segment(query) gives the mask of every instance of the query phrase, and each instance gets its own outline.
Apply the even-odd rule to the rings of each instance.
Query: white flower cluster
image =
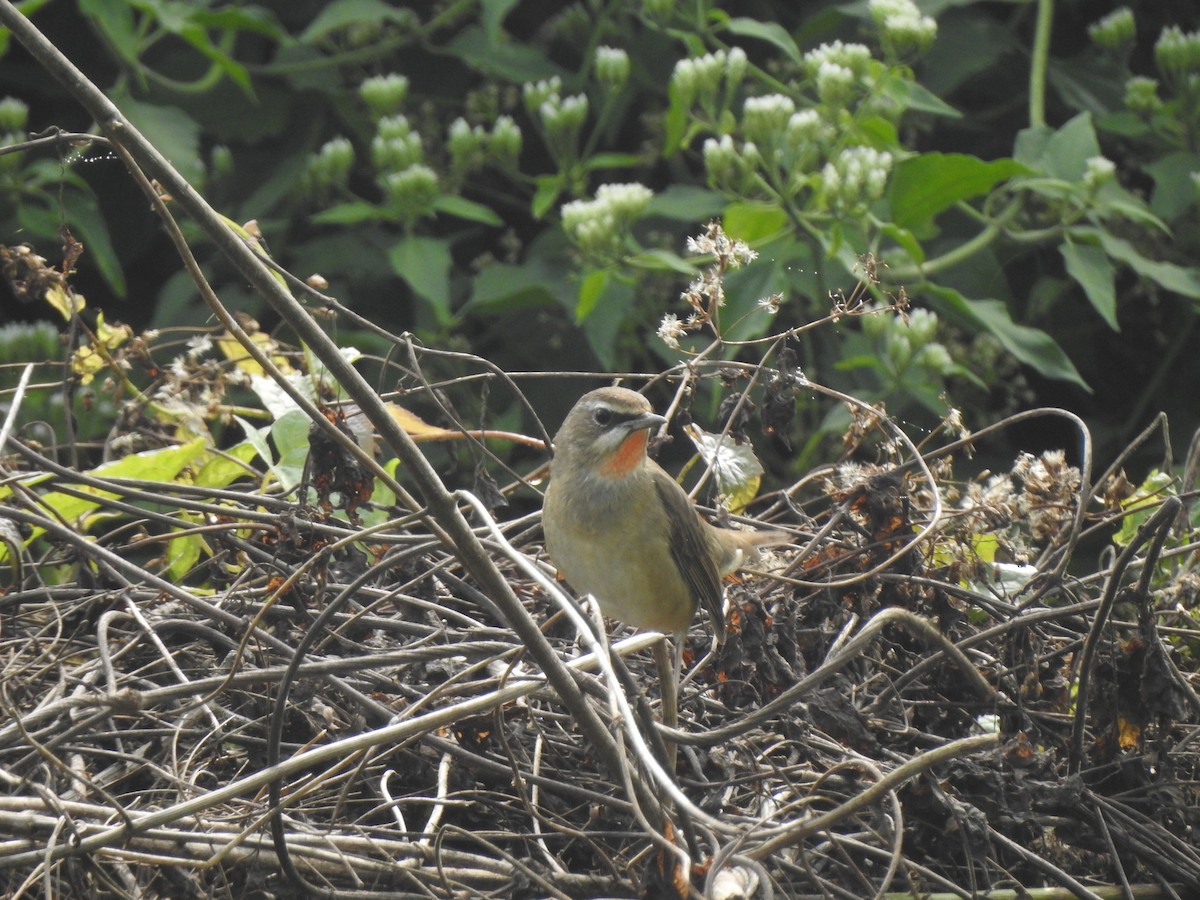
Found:
[[[561,211],[563,228],[571,242],[587,257],[602,261],[610,260],[619,256],[624,248],[626,239],[633,224],[641,214],[654,195],[650,189],[638,183],[601,185],[593,200],[579,200],[564,204]]]
[[[862,211],[883,195],[893,163],[893,158],[890,153],[863,146],[854,146],[842,150],[836,159],[826,163],[822,171],[822,185],[825,196],[831,208],[843,211]]]
[[[579,138],[589,113],[589,102],[584,94],[561,96],[562,80],[556,76],[550,79],[532,83],[526,83],[523,87],[523,100],[527,110],[540,124],[548,149],[553,157],[560,165],[565,161],[574,160],[578,154]]]
[[[697,101],[706,109],[714,108],[722,85],[730,92],[738,86],[744,76],[748,60],[744,50],[735,47],[727,51],[721,50],[696,58],[683,59],[677,62],[672,75],[672,83],[687,106]]]
[[[937,35],[937,23],[931,17],[922,15],[913,0],[869,0],[868,9],[880,33],[881,40],[886,56],[892,59],[904,59],[921,53],[929,49]]]

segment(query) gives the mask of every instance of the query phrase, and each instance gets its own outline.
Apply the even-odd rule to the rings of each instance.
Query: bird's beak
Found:
[[[646,413],[629,420],[624,423],[630,434],[639,430],[654,428],[666,424],[668,420],[663,416],[653,413]]]

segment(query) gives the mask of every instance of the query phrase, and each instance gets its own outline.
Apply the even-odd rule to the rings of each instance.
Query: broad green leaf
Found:
[[[803,62],[803,57],[795,41],[786,29],[774,22],[764,22],[754,19],[742,17],[728,19],[722,23],[727,30],[740,37],[747,37],[768,42],[780,50],[794,63],[799,64]]]
[[[195,477],[195,484],[200,487],[224,488],[241,477],[258,477],[259,473],[249,464],[257,454],[255,447],[248,441],[244,441],[223,452],[213,452],[198,470]]]
[[[353,225],[368,221],[385,220],[392,218],[391,214],[379,207],[366,201],[356,200],[335,205],[312,215],[309,220],[318,224],[334,224]]]
[[[455,56],[468,66],[484,75],[515,84],[521,84],[550,78],[557,75],[567,81],[573,75],[551,61],[543,49],[535,45],[515,42],[492,43],[481,27],[472,25],[464,28],[444,46],[446,51]]]
[[[310,446],[309,437],[312,423],[308,416],[300,410],[295,410],[286,414],[274,422],[268,430],[279,454],[277,462],[271,467],[284,491],[290,491],[302,480]]]
[[[1017,359],[1047,377],[1070,382],[1091,391],[1064,352],[1050,336],[1041,330],[1014,322],[1006,304],[995,299],[970,300],[952,288],[927,283],[921,289],[936,300],[932,305],[953,320],[974,330],[982,330],[993,335]]]
[[[472,221],[491,226],[500,227],[504,224],[503,220],[490,208],[484,205],[453,194],[442,194],[433,203],[434,210],[462,219]]]
[[[695,223],[699,225],[705,224],[725,208],[726,202],[720,195],[712,191],[692,185],[675,184],[654,195],[645,208],[644,217],[658,216],[678,221]]]
[[[248,97],[253,98],[254,94],[249,75],[243,66],[213,44],[206,29],[196,24],[189,24],[178,31],[179,36],[206,58],[243,90]]]
[[[520,0],[481,0],[482,18],[484,26],[484,32],[492,45],[501,43],[504,36],[502,25],[505,18],[517,4]]]
[[[1181,151],[1169,154],[1145,166],[1145,170],[1154,179],[1155,185],[1150,206],[1155,214],[1170,222],[1197,203],[1195,187],[1191,176],[1200,170],[1200,154]]]
[[[1114,332],[1119,330],[1116,315],[1115,270],[1108,256],[1099,246],[1072,242],[1069,238],[1059,248],[1068,273],[1083,289],[1093,307]]]
[[[188,466],[198,459],[206,450],[206,439],[197,438],[187,443],[173,447],[133,454],[91,470],[89,474],[99,478],[123,478],[170,484]],[[52,491],[40,497],[40,502],[67,523],[86,531],[92,519],[90,515],[103,506],[102,499],[116,499],[120,494],[79,484],[76,489],[81,493],[97,498],[93,499]],[[6,495],[10,490],[5,488],[0,496]],[[43,533],[35,528],[35,536]]]
[[[1144,256],[1129,242],[1113,235],[1102,229],[1090,229],[1086,231],[1097,236],[1103,249],[1112,257],[1129,266],[1138,274],[1153,281],[1167,290],[1192,299],[1200,299],[1200,270],[1195,267],[1186,268],[1170,262],[1152,260]]]
[[[1113,536],[1114,543],[1122,547],[1128,546],[1136,537],[1137,531],[1158,509],[1163,499],[1174,494],[1174,478],[1169,474],[1154,469],[1128,498],[1121,502],[1122,509],[1127,513],[1122,517],[1120,530]]]
[[[611,274],[609,269],[597,269],[589,272],[581,279],[578,300],[575,311],[576,321],[582,324],[594,310],[608,284]]]
[[[787,213],[776,204],[746,202],[729,204],[723,215],[723,227],[729,237],[752,244],[777,235],[789,228]]]
[[[1055,132],[1045,128],[1028,128],[1019,133],[1013,157],[1030,168],[1069,182],[1080,182],[1087,168],[1087,159],[1102,155],[1090,114],[1081,113],[1070,120]]]
[[[136,71],[142,68],[139,59],[141,44],[133,13],[133,5],[123,0],[79,0],[78,5],[80,10],[90,20],[93,25],[108,41],[112,49]]]
[[[119,258],[112,243],[107,225],[95,196],[86,190],[64,191],[64,208],[69,226],[76,231],[76,235],[85,246],[86,258],[93,262],[117,295],[124,297],[126,292],[126,284]]]
[[[962,113],[918,83],[902,77],[890,76],[884,79],[881,92],[905,109],[948,118],[962,118]]]
[[[577,284],[571,280],[574,273],[569,257],[566,238],[561,229],[547,229],[529,245],[523,264],[493,263],[483,268],[474,281],[473,293],[464,310],[492,313],[550,301],[556,302],[566,311],[573,314],[578,302]]]
[[[618,337],[626,326],[637,299],[633,285],[627,281],[619,278],[608,278],[605,284],[603,292],[596,301],[594,309],[582,323],[584,334],[593,352],[605,370],[615,370],[618,366]]]
[[[915,235],[909,230],[898,226],[892,223],[887,223],[882,226],[881,232],[884,236],[891,239],[900,249],[907,253],[912,262],[918,265],[924,263],[926,256],[922,246]]]
[[[335,0],[322,6],[319,13],[297,39],[303,43],[312,43],[322,40],[334,32],[360,24],[375,27],[382,23],[410,23],[413,19],[412,14],[380,0]]]
[[[113,101],[151,144],[163,154],[187,181],[195,185],[203,179],[205,168],[200,155],[200,125],[185,112],[177,107],[152,104],[136,100],[126,92],[114,91]]]
[[[545,175],[536,177],[536,189],[531,205],[531,210],[534,217],[539,220],[544,218],[557,201],[565,186],[565,179],[562,174],[556,175]]]
[[[1155,229],[1165,234],[1170,234],[1170,228],[1163,219],[1153,213],[1141,199],[1134,196],[1114,181],[1103,185],[1097,193],[1095,200],[1096,213],[1091,218],[1126,220],[1150,228]]]
[[[168,541],[165,555],[166,571],[169,578],[175,583],[182,583],[200,559],[202,552],[210,551],[201,534],[189,534],[172,538]],[[202,525],[202,519],[197,513],[180,512],[180,519],[191,525]],[[177,533],[184,529],[172,529]]]
[[[442,239],[411,235],[403,238],[388,251],[388,257],[394,271],[410,285],[413,291],[428,302],[438,322],[444,325],[449,323],[453,318],[450,299],[450,275],[452,260],[448,242]]]
[[[937,215],[960,201],[989,193],[996,185],[1016,175],[1031,174],[1027,167],[1011,159],[984,161],[969,155],[934,152],[920,155],[900,162],[895,168],[889,184],[888,197],[894,223],[901,228],[919,228],[927,224]]]
[[[652,249],[638,254],[627,259],[626,263],[631,267],[651,271],[678,273],[690,278],[695,277],[698,271],[698,267],[687,260],[670,251],[661,249]]]
[[[195,23],[204,27],[228,30],[253,32],[267,36],[279,41],[289,40],[286,30],[282,28],[273,13],[262,7],[248,4],[244,5],[230,4],[213,9],[193,8],[188,11],[189,18]]]

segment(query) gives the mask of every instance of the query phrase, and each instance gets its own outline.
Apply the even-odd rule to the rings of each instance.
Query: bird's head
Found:
[[[649,429],[664,424],[667,420],[662,416],[654,413],[648,399],[635,392],[621,387],[606,387],[591,391],[580,398],[568,414],[555,438],[555,467],[581,467],[581,473],[596,474],[611,478],[621,478],[645,463]]]

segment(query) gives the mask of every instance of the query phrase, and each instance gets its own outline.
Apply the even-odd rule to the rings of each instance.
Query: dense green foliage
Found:
[[[1160,407],[1196,419],[1175,397],[1180,380],[1196,378],[1193,330],[1200,272],[1195,266],[1200,127],[1200,38],[1157,3],[1111,13],[1054,2],[1009,6],[892,0],[835,4],[726,4],[656,0],[541,5],[504,0],[395,7],[375,0],[250,5],[62,0],[24,7],[100,83],[147,136],[234,221],[255,220],[275,259],[302,278],[316,272],[343,303],[392,330],[411,329],[428,345],[469,349],[510,370],[660,371],[707,344],[681,294],[705,264],[683,249],[713,216],[760,255],[754,264],[727,274],[721,321],[703,324],[726,341],[750,341],[823,319],[870,273],[874,303],[904,300],[937,314],[913,323],[854,323],[794,335],[797,360],[807,375],[919,422],[965,405],[975,426],[1035,400],[1034,390],[1091,414],[1100,438],[1124,438]],[[67,160],[36,152],[0,157],[0,234],[51,257],[64,221],[88,247],[80,265],[88,293],[115,317],[158,326],[199,323],[208,315],[143,208],[132,204],[121,165],[79,153]],[[85,125],[14,47],[8,47],[0,130],[9,145],[49,125]],[[208,265],[226,303],[261,315],[258,303],[213,259]],[[814,408],[804,423],[808,434],[840,430],[844,420]],[[717,354],[757,363],[766,347],[725,343]],[[372,347],[364,337],[341,331],[340,342]]]

